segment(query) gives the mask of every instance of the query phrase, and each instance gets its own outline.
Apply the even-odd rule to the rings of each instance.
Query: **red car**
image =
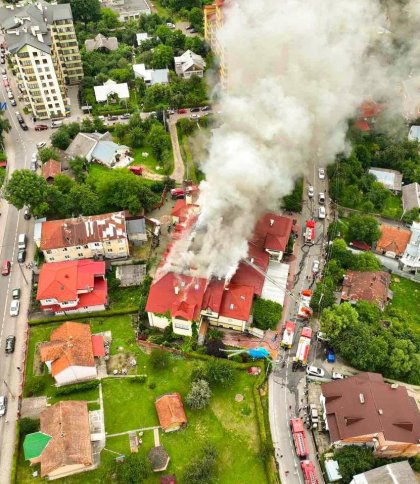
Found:
[[[47,130],[48,128],[48,126],[46,125],[36,125],[34,129],[36,130],[34,131],[40,131]]]
[[[134,174],[138,176],[142,176],[143,170],[143,168],[139,166],[129,166],[128,169]]]
[[[8,80],[4,80],[3,83],[4,83],[4,87],[7,87],[5,88],[9,87],[9,81]]]
[[[177,111],[178,114],[183,114],[187,112],[187,110],[183,108],[179,108]]]
[[[3,276],[6,276],[10,274],[11,265],[10,261],[6,259],[6,260],[3,261],[2,268],[2,272],[1,272]]]

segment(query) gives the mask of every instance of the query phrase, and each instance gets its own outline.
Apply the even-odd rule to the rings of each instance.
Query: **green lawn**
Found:
[[[151,147],[143,147],[141,148],[133,148],[132,151],[134,159],[131,165],[142,165],[146,167],[153,172],[163,174],[163,169],[157,170],[157,166],[160,166],[158,161],[153,154]],[[148,153],[148,157],[143,157],[141,153]]]
[[[209,442],[218,449],[218,459],[216,469],[218,483],[229,483],[267,482],[263,462],[259,459],[260,444],[252,390],[256,378],[248,375],[245,369],[236,370],[236,381],[228,388],[214,388],[211,402],[208,408],[194,412],[186,408],[188,423],[187,429],[168,434],[160,433],[161,441],[171,458],[167,473],[175,473],[181,483],[185,468]],[[112,330],[114,340],[110,352],[115,355],[119,346],[137,355],[137,373],[149,375],[145,384],[131,383],[127,379],[109,378],[102,381],[106,430],[108,435],[138,428],[153,426],[158,424],[154,403],[157,396],[170,392],[177,391],[185,398],[189,388],[191,371],[197,361],[172,355],[169,366],[163,370],[157,371],[150,366],[148,356],[134,344],[134,332],[128,317],[116,317],[91,320],[92,332],[108,329]],[[110,451],[125,454],[130,453],[128,436],[107,438],[106,448],[101,455],[101,464],[100,469],[58,481],[70,484],[77,483],[84,484],[109,482],[109,469],[116,455]],[[35,342],[47,339],[55,324],[31,328],[29,354],[33,356]],[[34,482],[28,465],[20,454],[18,466],[17,482],[24,484]],[[143,444],[138,451],[147,455],[153,444],[153,432],[148,430],[143,437]],[[84,394],[69,395],[68,399],[89,400],[97,399],[97,390]],[[152,474],[147,483],[159,483],[159,474]],[[235,402],[235,394],[241,394],[245,397],[242,402]],[[30,377],[31,363],[29,358],[28,363],[28,380],[36,377]],[[157,386],[152,389],[148,386],[153,382]]]
[[[400,311],[404,314],[404,319],[408,324],[411,330],[420,335],[420,308],[418,302],[420,299],[420,283],[416,282],[400,277],[393,276],[390,289],[393,291],[394,295],[392,300],[388,305],[387,310],[392,309],[396,309]]]
[[[390,192],[388,197],[385,201],[384,206],[381,212],[381,215],[388,218],[399,220],[402,215],[402,206],[401,197],[395,195]]]

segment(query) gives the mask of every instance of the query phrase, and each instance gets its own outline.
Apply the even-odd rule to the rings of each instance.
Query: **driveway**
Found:
[[[26,418],[39,419],[41,413],[47,406],[47,398],[48,397],[44,396],[37,397],[25,398],[22,400],[21,413],[21,418]]]

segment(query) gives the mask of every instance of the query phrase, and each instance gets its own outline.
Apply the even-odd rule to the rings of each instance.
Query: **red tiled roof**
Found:
[[[202,305],[203,310],[211,309],[212,312],[219,313],[223,295],[224,293],[224,280],[212,279],[208,285],[204,294]]]
[[[105,356],[104,337],[101,335],[92,335],[91,339],[93,352],[93,356],[96,357],[100,357]]]
[[[370,127],[367,121],[361,120],[357,120],[354,124],[354,126],[363,132],[368,132],[370,131]]]
[[[229,284],[228,288],[224,291],[220,311],[220,315],[225,317],[244,321],[248,320],[251,310],[254,293],[253,288],[248,286]]]
[[[105,276],[105,262],[100,262],[87,259],[86,260],[70,261],[51,263],[45,263],[41,268],[38,285],[37,296],[37,300],[54,299],[60,302],[72,301],[76,299],[80,291],[92,290],[96,284],[95,276]],[[96,287],[102,290],[106,289],[103,284]]]
[[[126,229],[124,211],[113,213],[59,220],[47,221],[42,224],[41,240],[40,249],[45,250],[82,245],[100,241],[117,239],[126,237]]]
[[[176,424],[182,426],[187,423],[187,418],[184,409],[180,394],[178,393],[173,393],[164,395],[156,399],[155,404],[156,409],[158,416],[159,421],[162,428],[164,430],[168,429],[171,425]]]
[[[345,379],[322,384],[322,393],[326,400],[325,402],[328,425],[332,442],[383,432],[385,440],[397,443],[411,443],[418,444],[420,436],[420,414],[414,399],[408,395],[406,387],[399,385],[392,386],[384,382],[381,374],[365,372]]]
[[[51,370],[51,374],[55,376],[70,366],[86,366],[91,367],[95,366],[90,325],[73,322],[66,322],[52,332],[48,343],[42,343],[39,347],[42,362],[52,361]]]
[[[365,242],[363,241],[352,241],[349,245],[357,249],[367,251],[371,250],[371,246]]]
[[[257,222],[251,242],[261,249],[264,249],[285,252],[292,228],[292,219],[272,213],[267,213]]]
[[[190,321],[198,319],[200,312],[207,281],[202,278],[195,278],[169,272],[154,282],[151,286],[146,306],[146,311],[155,313],[164,314],[169,311],[172,317],[181,318]]]
[[[366,101],[361,105],[360,110],[360,117],[363,118],[370,118],[375,117],[384,109],[385,105],[383,104],[376,103],[373,101]]]
[[[381,232],[381,236],[377,243],[376,250],[379,251],[390,252],[394,252],[398,256],[403,254],[409,242],[411,235],[410,230],[405,229],[398,226],[392,226],[383,224],[380,228]]]
[[[42,165],[42,175],[47,181],[49,178],[53,178],[61,173],[61,163],[55,160],[51,159]]]
[[[377,272],[360,272],[348,270],[344,278],[341,299],[344,301],[356,301],[363,300],[373,302],[377,302],[381,308],[383,308],[388,299],[388,292],[391,278],[389,273],[379,271]]]
[[[185,222],[188,217],[193,210],[198,208],[198,206],[194,204],[187,204],[185,199],[181,199],[177,200],[171,212],[171,216],[179,218],[179,222]]]

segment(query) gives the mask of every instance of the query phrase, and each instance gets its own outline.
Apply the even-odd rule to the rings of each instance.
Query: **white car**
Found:
[[[44,142],[40,142],[36,144],[37,148],[40,149],[46,146],[46,142],[42,141]]]
[[[325,202],[325,194],[322,192],[320,192],[318,196],[318,200],[320,204],[324,204]]]
[[[5,396],[0,396],[0,416],[4,416],[6,414],[7,408],[7,397]]]
[[[319,179],[323,180],[324,178],[325,180],[325,169],[323,168],[319,168],[318,173],[319,171]]]
[[[321,219],[325,219],[326,215],[326,212],[325,207],[321,206],[319,208],[318,218]]]
[[[10,307],[10,316],[18,316],[20,307],[20,301],[18,300],[12,300]]]
[[[33,153],[31,159],[31,161],[32,163],[37,161],[37,153]]]
[[[312,198],[314,195],[314,188],[313,186],[309,186],[308,189],[308,197]]]
[[[8,78],[6,74],[2,74],[2,79],[4,80],[8,80]]]
[[[308,366],[307,370],[306,371],[307,375],[319,377],[323,377],[325,374],[324,370],[315,366]]]
[[[321,341],[328,342],[328,339],[326,334],[322,332],[317,332],[317,340]]]
[[[13,92],[10,90],[7,92],[8,97],[10,100],[14,98]]]
[[[171,29],[175,29],[176,28],[175,24],[171,23],[172,22],[168,22],[167,21],[166,26]]]
[[[320,262],[318,260],[314,260],[313,264],[312,265],[312,272],[314,273],[318,273],[319,271],[320,266]]]
[[[344,375],[340,373],[336,372],[333,372],[332,374],[332,378],[333,380],[344,379]]]
[[[191,114],[190,117],[191,120],[196,120],[200,117],[196,114]]]

